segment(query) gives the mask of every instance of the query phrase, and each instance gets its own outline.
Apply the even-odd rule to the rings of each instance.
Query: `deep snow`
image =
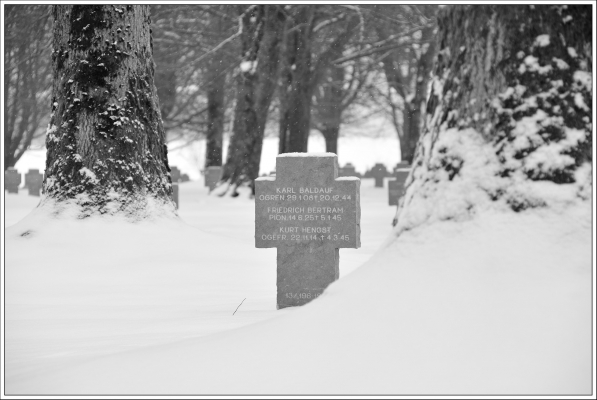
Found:
[[[374,189],[372,180],[364,180],[361,191],[363,248],[340,250],[341,278],[317,300],[301,308],[275,310],[275,251],[253,248],[254,203],[246,198],[213,198],[199,181],[181,185],[181,221],[164,219],[134,224],[96,218],[79,221],[53,219],[39,209],[6,230],[5,255],[6,299],[6,394],[495,394],[587,394],[591,392],[592,338],[591,210],[588,201],[560,209],[530,210],[520,213],[489,209],[469,220],[436,222],[405,231],[396,239],[390,225],[395,209],[387,205],[387,189]],[[24,215],[35,202],[25,195],[6,195],[7,225]]]

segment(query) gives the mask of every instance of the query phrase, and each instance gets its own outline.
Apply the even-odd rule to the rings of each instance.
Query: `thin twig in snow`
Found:
[[[243,303],[246,299],[247,298],[243,299],[243,300],[239,305],[233,314],[234,315],[238,309]]]

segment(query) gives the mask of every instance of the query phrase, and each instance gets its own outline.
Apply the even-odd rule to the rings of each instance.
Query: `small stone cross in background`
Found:
[[[43,176],[38,169],[30,169],[25,175],[25,185],[28,189],[30,195],[39,197],[42,188],[43,180]]]
[[[18,193],[19,186],[21,183],[21,175],[14,167],[9,167],[5,172],[5,189],[10,193]]]
[[[372,167],[370,174],[374,177],[375,181],[375,187],[383,187],[384,178],[388,176],[388,172],[384,164],[378,163]]]

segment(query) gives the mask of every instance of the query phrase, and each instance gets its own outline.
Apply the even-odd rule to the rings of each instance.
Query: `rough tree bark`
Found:
[[[592,14],[590,5],[548,5],[468,6],[461,5],[448,7],[439,13],[439,51],[427,113],[427,128],[418,145],[413,171],[407,182],[407,191],[397,210],[399,230],[409,229],[430,220],[467,219],[483,208],[491,207],[520,212],[529,208],[544,207],[578,201],[590,201],[592,188],[592,80],[591,76],[592,58]]]
[[[52,113],[46,142],[47,152],[44,203],[53,203],[57,209],[68,203],[79,205],[78,217],[82,218],[95,214],[121,214],[135,220],[151,217],[157,213],[174,214],[167,151],[154,81],[149,6],[127,5],[58,5],[53,8],[54,19]]]
[[[238,196],[237,187],[249,182],[254,192],[253,182],[258,176],[267,114],[272,99],[278,74],[279,54],[280,39],[285,20],[285,15],[281,7],[276,5],[255,5],[247,9],[242,7],[241,16],[242,20],[241,53],[243,57],[240,66],[240,70],[237,77],[238,81],[233,126],[233,134],[230,141],[226,164],[223,169],[222,182],[228,184],[222,194],[226,193],[229,188],[232,196]]]

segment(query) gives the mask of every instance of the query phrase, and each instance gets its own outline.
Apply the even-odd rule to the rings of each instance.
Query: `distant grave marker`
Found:
[[[406,169],[410,169],[410,164],[407,162],[402,161],[402,162],[397,163],[393,170],[393,175],[397,177],[398,172],[403,170]]]
[[[384,177],[388,176],[388,172],[384,164],[376,163],[372,168],[370,173],[373,178],[375,179],[375,187],[383,187]]]
[[[18,193],[18,189],[21,182],[21,175],[14,167],[9,167],[5,172],[5,189],[10,193]]]
[[[222,166],[211,166],[206,168],[204,176],[205,180],[205,186],[208,187],[210,192],[214,189],[221,178],[222,172]]]
[[[405,183],[408,176],[410,172],[410,168],[408,164],[404,163],[399,163],[394,169],[394,175],[397,178],[388,182],[388,187],[389,205],[398,205],[399,198],[404,195],[405,189]]]
[[[339,173],[339,177],[344,177],[349,176],[356,177],[358,176],[356,172],[355,168],[351,163],[347,163],[344,167],[340,168]]]
[[[30,195],[39,197],[42,188],[43,180],[43,176],[38,169],[30,169],[25,175],[25,185],[28,189]]]
[[[303,305],[319,296],[328,285],[339,278],[339,248],[360,248],[360,179],[352,177],[337,177],[338,167],[336,154],[330,153],[319,154],[289,153],[277,156],[276,167],[277,175],[273,177],[263,177],[255,180],[255,209],[256,213],[255,238],[257,248],[277,247],[277,309]]]
[[[181,174],[179,169],[176,167],[171,167],[171,175],[173,191],[173,199],[176,205],[176,209],[180,208],[179,207],[179,183]]]

